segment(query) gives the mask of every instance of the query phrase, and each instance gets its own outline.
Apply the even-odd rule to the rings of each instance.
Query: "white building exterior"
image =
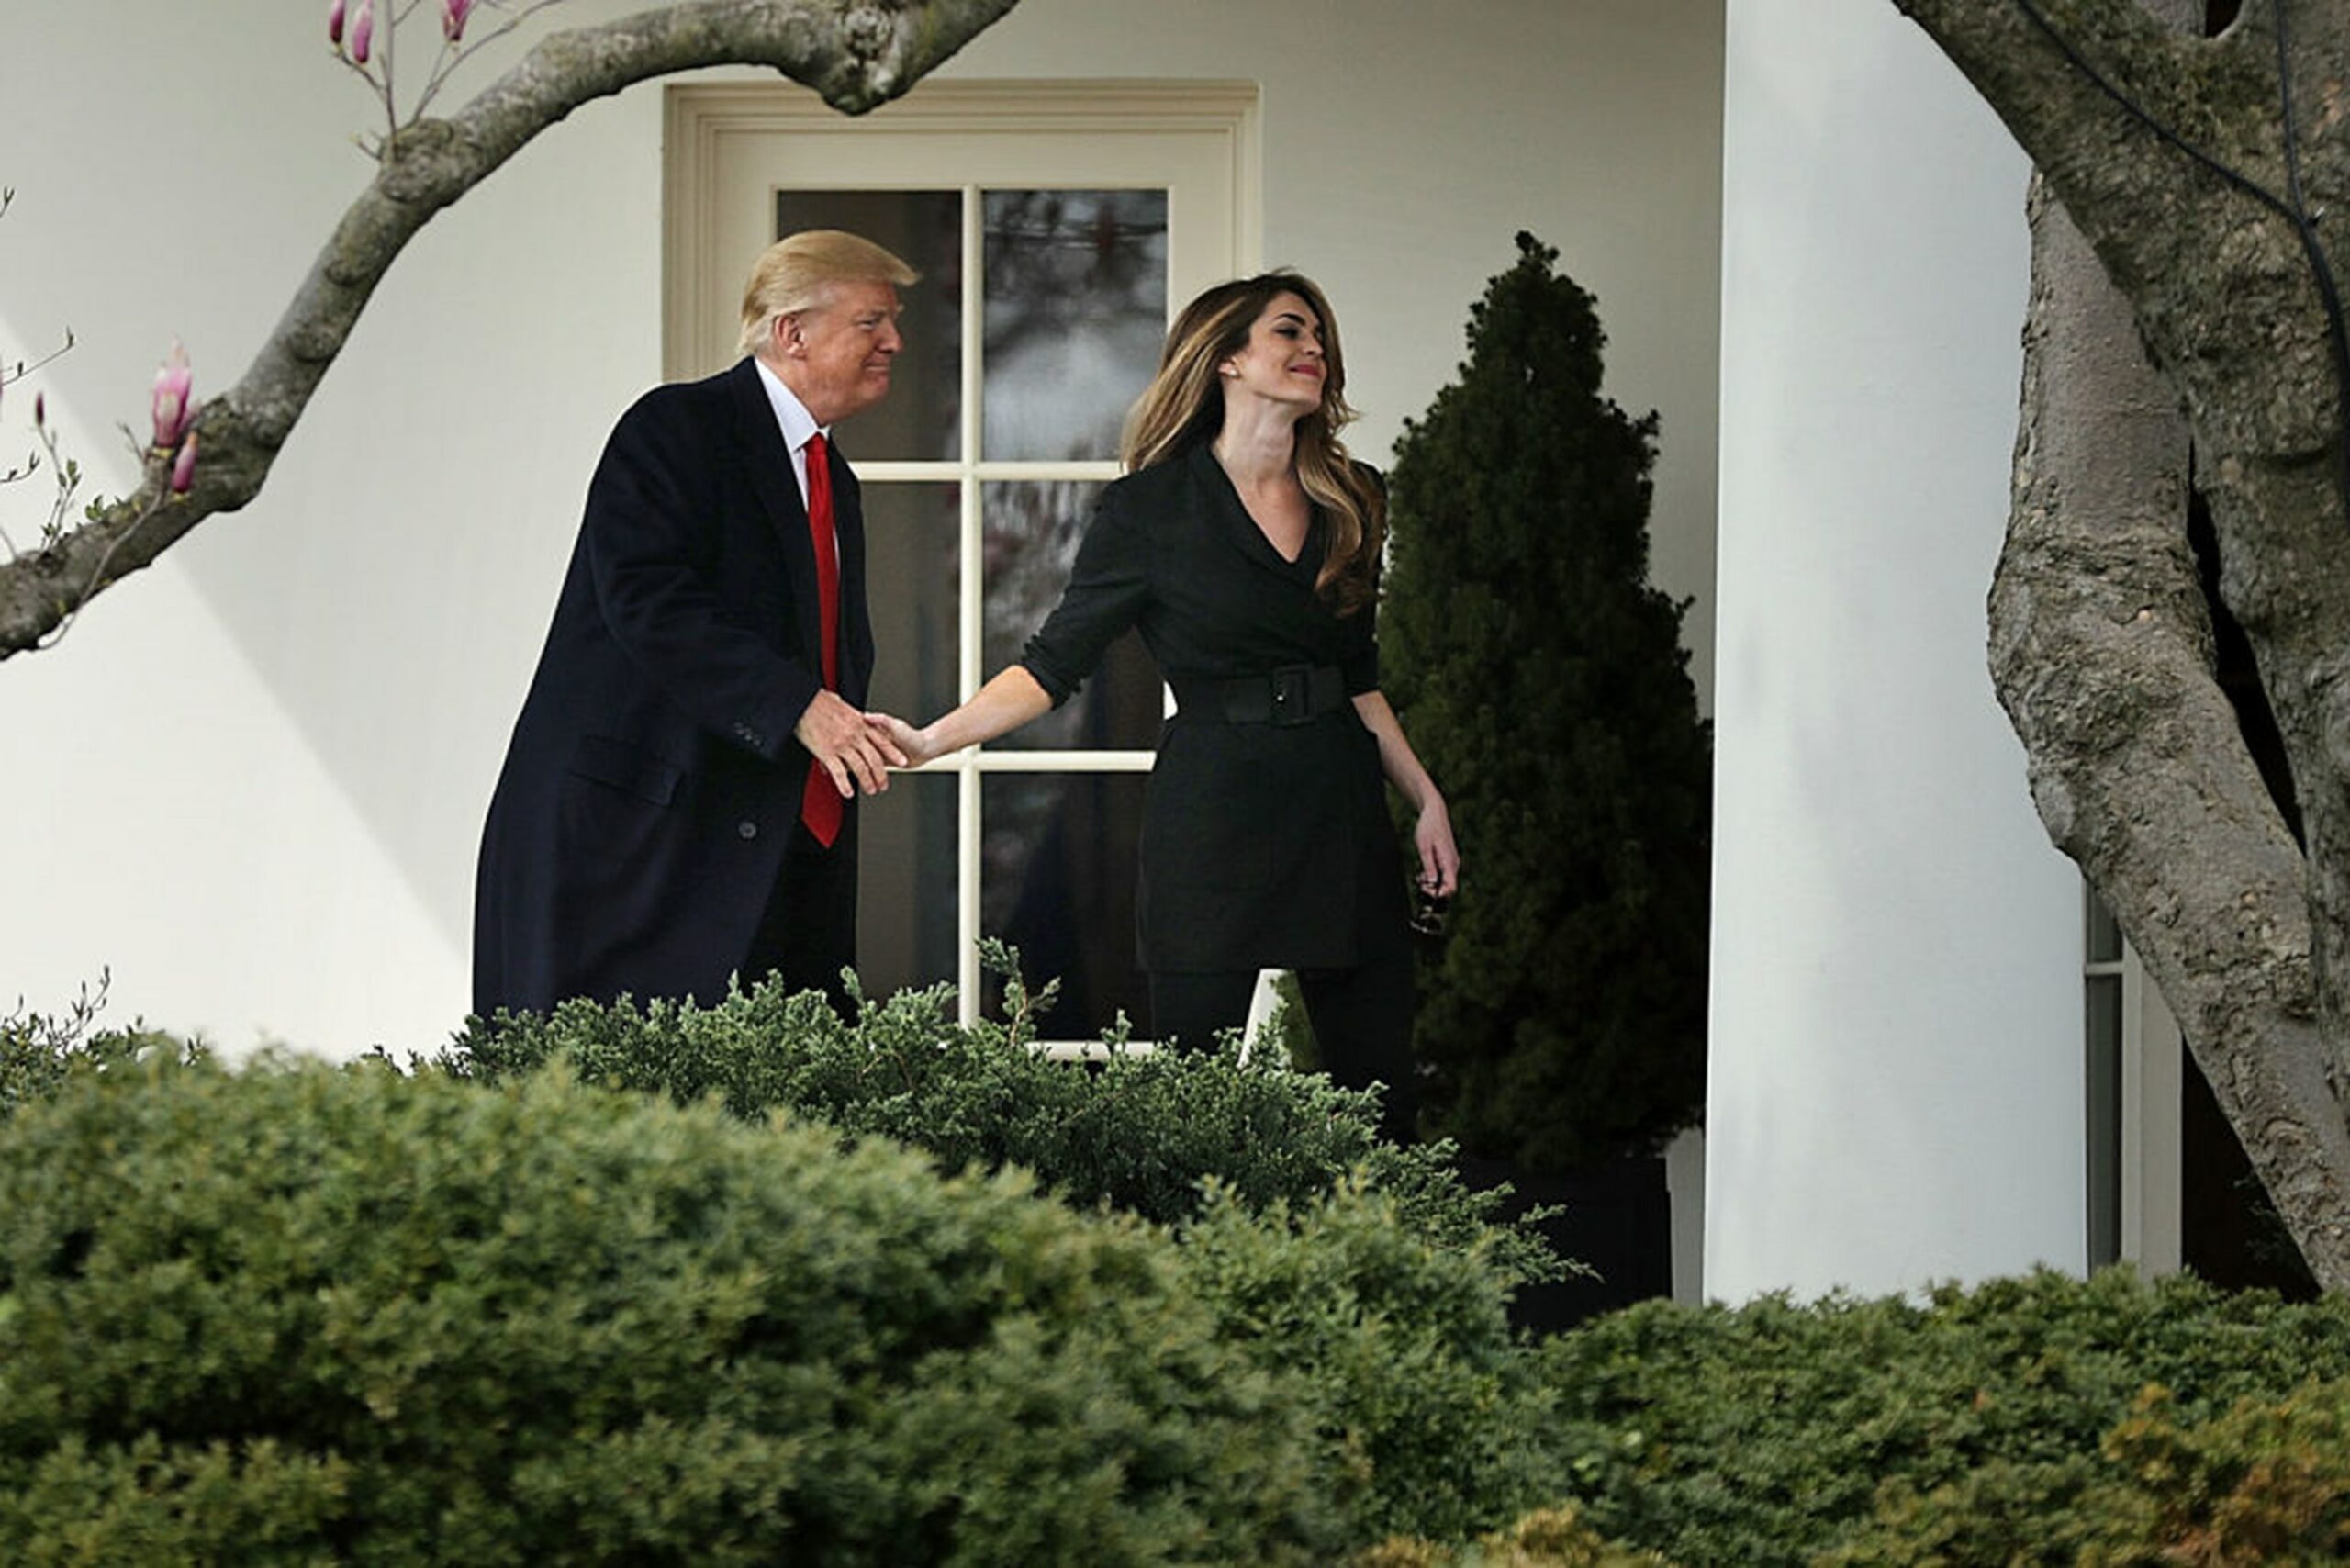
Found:
[[[1705,1293],[1893,1289],[2084,1260],[2078,882],[2042,836],[1984,668],[1982,603],[2003,521],[2025,275],[2022,158],[1953,69],[1880,0],[1028,0],[942,72],[941,80],[1253,84],[1254,265],[1294,263],[1325,284],[1346,324],[1360,453],[1376,461],[1453,371],[1467,308],[1530,229],[1600,300],[1615,398],[1663,415],[1653,539],[1657,582],[1695,600],[1687,626],[1720,757]],[[649,84],[575,114],[425,230],[396,265],[253,507],[208,522],[157,566],[100,599],[58,648],[0,666],[0,998],[52,1009],[110,969],[113,1018],[341,1054],[433,1049],[463,1018],[477,829],[607,430],[664,366],[664,87]],[[0,230],[0,346],[30,358],[70,323],[79,341],[38,383],[98,493],[129,487],[119,422],[143,424],[146,381],[175,335],[189,347],[201,396],[237,376],[372,165],[352,146],[372,102],[326,49],[323,3],[110,1],[46,7],[16,29],[0,93],[0,175],[19,196]],[[21,545],[40,515],[25,487],[0,498],[0,522]],[[28,397],[0,408],[0,451],[26,448]],[[626,0],[573,0],[552,15],[569,24],[623,15]]]

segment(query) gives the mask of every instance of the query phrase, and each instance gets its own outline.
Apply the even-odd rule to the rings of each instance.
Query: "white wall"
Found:
[[[330,1051],[432,1048],[464,1014],[473,855],[481,813],[553,600],[588,471],[613,417],[658,375],[660,90],[647,85],[576,113],[427,230],[397,263],[252,508],[211,521],[154,568],[102,597],[60,648],[0,665],[0,999],[52,1007],[111,966],[116,1014],[245,1045],[264,1035]],[[1181,76],[1263,83],[1266,258],[1315,273],[1346,320],[1364,453],[1375,458],[1453,370],[1468,304],[1530,227],[1597,296],[1613,337],[1612,389],[1629,409],[1663,410],[1655,571],[1664,588],[1699,598],[1690,622],[1702,689],[1710,666],[1721,0],[1468,0],[1440,7],[1401,0],[1029,0],[949,68],[960,76]],[[234,380],[370,166],[348,140],[369,125],[369,100],[325,49],[322,6],[271,0],[92,0],[38,8],[12,28],[0,112],[1,177],[20,197],[0,229],[0,347],[29,353],[70,322],[82,344],[39,380],[100,491],[129,487],[115,424],[143,425],[146,382],[175,333],[188,343],[202,394]],[[23,449],[28,387],[0,407],[0,454]],[[554,14],[568,23],[620,15],[625,0],[575,0]],[[0,498],[0,525],[20,536],[38,518],[20,491]]]
[[[2085,1260],[2079,885],[2031,812],[2020,753],[1988,686],[1983,604],[2004,525],[2028,262],[2020,207],[2028,166],[2003,129],[1928,39],[1881,0],[1729,0],[1727,60],[1717,707],[1718,767],[1706,1266],[1707,1294],[1734,1300],[1765,1289],[1884,1291]]]

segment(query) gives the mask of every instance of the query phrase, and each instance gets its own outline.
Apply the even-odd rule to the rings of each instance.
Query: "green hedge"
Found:
[[[1338,1464],[1360,1476],[1365,1491],[1350,1507],[1357,1543],[1397,1533],[1456,1540],[1495,1526],[1550,1497],[1561,1470],[1554,1398],[1539,1382],[1522,1339],[1507,1325],[1501,1277],[1401,1222],[1389,1199],[1350,1185],[1294,1212],[1281,1204],[1261,1217],[1225,1203],[1181,1230],[1188,1285],[1214,1311],[1221,1334],[1269,1372],[1293,1376]]]
[[[2229,1294],[2184,1277],[2149,1283],[2122,1270],[2083,1282],[2052,1272],[1933,1293],[1930,1300],[1833,1300],[1804,1307],[1771,1298],[1735,1310],[1644,1304],[1561,1336],[1538,1352],[1566,1424],[1571,1477],[1561,1487],[1600,1532],[1689,1564],[2070,1562],[2092,1545],[2138,1562],[2116,1543],[2187,1538],[2193,1519],[2167,1520],[2181,1494],[2141,1462],[2152,1437],[2128,1438],[2150,1384],[2171,1391],[2155,1408],[2181,1454],[2199,1455],[2210,1487],[2226,1479],[2240,1441],[2226,1424],[2237,1401],[2288,1402],[2307,1379],[2350,1380],[2350,1303],[2337,1297],[2291,1305],[2262,1293]],[[2290,1451],[2341,1482],[2345,1463],[2304,1442]],[[2339,1391],[2318,1397],[2339,1420]]]
[[[1450,1546],[1423,1540],[1393,1538],[1359,1557],[1354,1568],[1671,1568],[1666,1559],[1655,1553],[1627,1547],[1600,1536],[1570,1506],[1536,1510],[1505,1529],[1492,1531],[1463,1546]]]
[[[236,1075],[133,1039],[19,1050],[0,1148],[0,1561],[549,1561],[1343,1562],[1387,1565],[2329,1562],[2350,1547],[2350,1303],[2228,1294],[2190,1281],[2038,1274],[1915,1299],[1629,1309],[1537,1346],[1508,1331],[1500,1243],[1451,1187],[1330,1175],[1369,1118],[1325,1085],[1229,1060],[1114,1061],[1098,1072],[1035,1061],[1012,1035],[955,1031],[933,997],[874,1004],[854,1028],[755,994],[711,1011],[591,1009],[479,1031],[434,1074],[268,1065]],[[734,1099],[742,1116],[576,1082],[562,1054],[607,1078]],[[1123,1128],[1203,1186],[1130,1166],[1125,1142],[1058,1124],[1089,1117]],[[941,1177],[1042,1149],[1060,1164],[1054,1204],[1020,1172]],[[1170,1212],[1163,1224],[1109,1211],[1105,1198],[1139,1193]],[[1284,1164],[1282,1137],[1325,1138],[1314,1159]],[[879,1135],[923,1136],[927,1157]]]
[[[1376,1097],[1290,1070],[1276,1052],[1154,1053],[1114,1049],[1106,1060],[1080,1068],[1028,1050],[1035,1018],[1052,995],[1028,996],[1009,954],[992,945],[1014,1022],[957,1025],[948,987],[859,1001],[856,1021],[844,1023],[813,991],[789,997],[773,981],[714,1004],[565,1002],[550,1014],[505,1014],[469,1025],[431,1065],[454,1076],[495,1082],[563,1058],[586,1081],[667,1095],[681,1103],[716,1095],[733,1114],[755,1120],[778,1111],[817,1118],[855,1137],[882,1136],[931,1150],[944,1170],[1026,1168],[1075,1206],[1103,1203],[1150,1219],[1175,1223],[1198,1214],[1208,1180],[1247,1209],[1311,1204],[1350,1178],[1393,1198],[1404,1223],[1453,1249],[1476,1253],[1511,1282],[1558,1279],[1566,1269],[1528,1220],[1496,1227],[1501,1194],[1471,1191],[1458,1178],[1449,1144],[1400,1147],[1379,1138]]]
[[[678,1109],[541,1078],[504,1092],[312,1067],[109,1073],[14,1116],[0,1137],[0,1561],[943,1562],[1327,1561],[1345,1534],[1349,1487],[1296,1394],[1220,1338],[1214,1312],[1183,1285],[1179,1257],[1146,1226],[1039,1204],[1018,1176],[943,1182],[921,1159],[877,1142],[849,1152],[822,1132],[746,1128],[706,1108]]]
[[[1003,964],[1012,1023],[957,1026],[946,988],[860,1002],[855,1022],[844,1022],[817,996],[763,984],[715,1005],[565,1002],[552,1013],[476,1021],[433,1065],[452,1076],[498,1083],[561,1060],[584,1080],[690,1102],[710,1097],[746,1120],[784,1114],[815,1118],[856,1139],[887,1137],[930,1151],[944,1171],[1026,1169],[1078,1209],[1108,1205],[1176,1226],[1194,1289],[1219,1316],[1220,1331],[1268,1370],[1294,1380],[1320,1433],[1344,1451],[1367,1484],[1348,1509],[1359,1540],[1396,1530],[1452,1536],[1492,1526],[1541,1499],[1552,1471],[1548,1399],[1506,1319],[1507,1294],[1521,1280],[1556,1277],[1562,1266],[1533,1230],[1493,1226],[1494,1193],[1471,1192],[1456,1177],[1449,1146],[1399,1148],[1378,1139],[1374,1097],[1292,1071],[1269,1054],[1122,1052],[1088,1068],[1045,1058],[1026,1047],[1040,1004]]]
[[[209,1055],[200,1044],[174,1040],[135,1025],[127,1029],[98,1029],[95,1024],[106,1004],[107,979],[102,976],[95,990],[84,984],[75,1000],[60,1012],[49,1013],[30,1009],[22,1002],[0,1016],[0,1122],[23,1106],[50,1098],[80,1076],[134,1062],[157,1052],[193,1062]]]
[[[1504,1278],[1482,1255],[1430,1238],[1359,1182],[1257,1213],[1214,1184],[1180,1230],[1040,1200],[1025,1173],[942,1179],[930,1160],[876,1137],[847,1148],[831,1128],[764,1125],[577,1083],[561,1068],[494,1087],[362,1066],[139,1067],[115,1057],[0,1126],[0,1560],[316,1562],[1332,1562],[1392,1532],[1460,1538],[1539,1504],[1550,1484],[1550,1401],[1505,1323]]]

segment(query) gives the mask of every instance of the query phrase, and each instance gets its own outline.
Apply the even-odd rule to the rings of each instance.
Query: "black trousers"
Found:
[[[844,1017],[850,1016],[841,969],[855,967],[856,947],[856,845],[853,816],[830,849],[819,844],[803,824],[795,821],[783,865],[741,969],[744,988],[771,974],[781,978],[789,992],[822,990]]]
[[[1411,951],[1404,946],[1351,968],[1297,970],[1299,987],[1328,1076],[1341,1086],[1361,1090],[1375,1082],[1384,1085],[1381,1133],[1393,1143],[1413,1142],[1417,1109],[1410,1037],[1416,997]],[[1154,1029],[1158,1039],[1180,1050],[1210,1048],[1217,1031],[1244,1025],[1259,973],[1251,969],[1194,972],[1154,971],[1149,978]]]

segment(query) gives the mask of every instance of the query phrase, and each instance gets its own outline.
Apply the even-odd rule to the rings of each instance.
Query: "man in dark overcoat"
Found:
[[[762,253],[744,289],[741,361],[721,375],[650,391],[620,420],[595,473],[567,575],[489,810],[478,864],[473,1008],[545,1011],[565,997],[721,997],[736,973],[843,995],[839,971],[856,961],[856,791],[878,792],[903,756],[862,712],[873,663],[857,480],[830,442],[830,426],[881,399],[900,346],[897,291],[916,275],[893,254],[854,235],[821,230],[792,235]]]

